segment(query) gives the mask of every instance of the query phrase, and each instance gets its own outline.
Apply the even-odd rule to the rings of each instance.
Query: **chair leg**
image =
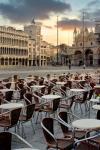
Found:
[[[48,150],[49,148],[49,146],[47,146],[46,149]]]
[[[74,106],[74,112],[77,105],[78,108],[78,105],[75,101]]]
[[[74,107],[73,109],[75,112],[75,107],[76,103],[74,103]]]
[[[89,117],[90,119],[90,114],[92,106],[92,102],[89,102]]]
[[[82,108],[80,103],[79,105],[80,105],[81,114],[83,114]]]
[[[37,125],[37,121],[39,116],[39,111],[36,118],[36,123]]]
[[[17,131],[17,127],[15,125],[15,134]]]
[[[20,135],[20,120],[17,125],[17,131]]]
[[[34,135],[35,134],[35,130],[33,124],[32,119],[30,120],[33,131]]]
[[[87,103],[84,104],[85,108],[85,112],[89,111],[88,110],[88,108]]]
[[[5,126],[4,131],[8,131],[9,128],[6,128]]]
[[[23,124],[21,122],[22,130],[22,137],[25,138],[26,138],[26,137]]]

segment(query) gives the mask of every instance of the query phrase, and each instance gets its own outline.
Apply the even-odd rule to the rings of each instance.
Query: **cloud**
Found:
[[[44,25],[45,28],[52,29],[54,27],[50,26]]]
[[[5,18],[9,20],[14,23],[25,23],[30,22],[30,19],[31,21],[33,17],[36,19],[42,19],[40,20],[48,19],[52,13],[62,13],[66,11],[66,10],[69,11],[71,10],[71,8],[70,4],[63,2],[62,2],[59,0],[8,0],[8,2],[6,3],[1,2],[0,5],[0,14]]]
[[[100,18],[100,0],[93,0],[89,2],[86,7],[86,11],[88,14],[89,18],[93,20]],[[99,20],[100,20],[100,19],[99,19]]]
[[[73,19],[63,18],[62,20],[58,22],[58,27],[62,29],[63,30],[72,30],[76,27],[77,28],[81,28],[83,24],[82,21],[83,20]],[[85,26],[86,27],[90,27],[95,26],[92,24],[94,23],[90,21],[86,21],[84,22]]]
[[[100,0],[92,0],[94,1],[90,1],[87,5],[89,7],[94,7],[96,5],[100,4]]]

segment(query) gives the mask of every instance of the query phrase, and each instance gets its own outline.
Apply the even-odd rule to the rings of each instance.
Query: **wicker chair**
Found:
[[[47,85],[46,92],[48,94],[50,94],[52,91],[53,85],[49,85],[48,87]]]
[[[20,116],[19,120],[22,126],[22,136],[26,135],[25,134],[24,130],[24,126],[23,125],[28,122],[30,121],[34,134],[35,132],[32,121],[35,109],[35,104],[29,104],[31,105],[27,105],[26,108],[25,106],[26,112],[25,116],[24,114]]]
[[[64,150],[71,150],[73,146],[73,139],[71,139],[59,138],[59,139],[54,136],[54,120],[56,119],[50,118],[44,118],[41,123],[42,128],[43,130],[44,136],[46,140],[47,145],[47,149],[52,148],[56,149],[59,150],[57,149]]]
[[[94,93],[94,89],[91,89],[89,92],[89,96],[87,98],[88,101],[91,99]]]
[[[33,95],[35,103],[35,111],[37,111],[38,112],[36,121],[36,123],[39,115],[39,112],[45,112],[45,115],[50,114],[54,114],[55,116],[55,113],[59,107],[60,99],[56,99],[52,100],[52,102],[43,102],[42,104],[42,100],[40,96],[39,97],[40,92],[39,95],[36,91],[34,94],[33,92]],[[52,103],[52,105],[50,104]]]
[[[65,97],[63,101],[62,99],[61,102],[59,106],[59,108],[62,108],[67,110],[68,111],[72,112],[71,108],[72,108],[75,98],[75,96],[71,96],[69,97]]]
[[[10,89],[11,85],[10,81],[9,83],[6,83],[5,86],[6,88]]]
[[[0,132],[0,150],[12,150],[12,144],[13,145],[15,141],[14,142],[15,138],[17,143],[16,142],[16,146],[18,144],[21,149],[22,146],[22,149],[24,145],[24,148],[32,148],[32,146],[25,140],[18,135],[14,133],[10,132]],[[18,147],[14,146],[13,147],[17,148]]]
[[[24,97],[23,95],[26,105],[32,104],[32,99],[33,101],[32,97],[33,97],[32,93],[28,92],[24,94]]]
[[[77,140],[74,144],[74,148],[72,149],[77,150],[85,150],[83,149],[88,150],[100,150],[100,133],[95,134],[97,135],[90,136],[90,137],[79,140]],[[99,138],[99,143],[98,141]]]
[[[10,128],[15,127],[15,133],[16,131],[16,127],[18,123],[21,111],[21,108],[17,108],[17,109],[12,110],[8,112],[4,112],[6,113],[0,115],[0,127],[3,127],[5,129],[3,130],[8,130]]]
[[[82,93],[82,97],[79,97],[74,100],[75,101],[74,110],[77,103],[78,104],[80,105],[81,113],[83,113],[81,105],[84,104],[86,110],[87,106],[86,108],[87,104],[87,101],[88,91],[86,91]]]
[[[13,97],[13,91],[8,91],[6,92],[5,93],[5,100],[7,100],[8,102],[12,102],[11,101]]]
[[[73,128],[71,126],[68,122],[68,116],[70,120],[71,117],[76,117],[76,116],[70,113],[66,112],[60,112],[58,115],[59,122],[60,121],[63,123],[60,123],[61,127],[62,130],[65,138],[69,136],[73,136],[77,139],[81,139],[81,138],[85,137],[86,132],[81,130],[74,130],[74,131],[73,133]]]
[[[18,83],[17,86],[18,91],[19,89],[20,95],[20,100],[23,100],[24,99],[24,95],[26,92],[26,88],[25,88],[23,83]]]

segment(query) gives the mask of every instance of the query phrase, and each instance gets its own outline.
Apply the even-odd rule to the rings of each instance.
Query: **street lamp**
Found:
[[[83,32],[83,66],[85,70],[85,55],[84,42],[84,27],[85,25],[84,20],[84,16],[85,12],[83,11],[82,26]]]
[[[58,58],[58,15],[57,17],[57,65],[59,61]]]

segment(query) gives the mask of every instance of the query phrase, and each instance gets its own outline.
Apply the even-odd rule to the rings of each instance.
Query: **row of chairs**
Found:
[[[23,137],[25,133],[24,130],[24,126],[23,126],[26,122],[30,121],[32,126],[33,132],[35,132],[32,121],[35,109],[35,104],[31,104],[26,106],[23,108],[25,111],[25,114],[22,113],[24,113],[22,109],[22,108],[19,108],[5,112],[1,114],[0,115],[0,127],[3,127],[4,129],[4,131],[6,131],[11,128],[14,127],[15,127],[15,131],[16,133],[16,129],[20,128],[19,127],[20,124],[22,128],[22,135]]]
[[[28,149],[28,148],[32,149],[32,145],[29,143],[24,139],[17,134],[12,132],[4,131],[6,132],[0,132],[0,150],[10,150],[19,148],[20,150],[22,148],[24,150],[24,149]]]
[[[41,123],[42,128],[43,130],[44,136],[46,140],[47,145],[47,149],[53,148],[59,150],[57,149],[64,150],[73,150],[71,149],[80,150],[84,150],[82,149],[89,150],[99,150],[100,148],[100,133],[98,132],[96,132],[96,135],[91,136],[90,132],[89,134],[88,132],[88,138],[85,137],[86,133],[86,131],[82,130],[74,130],[70,124],[68,122],[68,116],[73,115],[71,116],[75,117],[77,116],[72,116],[74,115],[67,112],[60,112],[58,116],[58,119],[52,118],[44,118]],[[53,122],[57,121],[57,123],[59,123],[63,132],[63,136],[59,138],[58,139],[55,135],[55,130],[54,126],[55,128],[55,123]]]

